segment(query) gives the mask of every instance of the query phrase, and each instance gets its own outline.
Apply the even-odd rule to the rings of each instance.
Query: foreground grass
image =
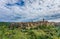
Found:
[[[13,30],[9,29],[7,23],[0,23],[0,39],[60,39],[60,28],[59,27],[51,26],[53,25],[47,26],[43,25],[35,28],[27,29],[14,28]]]

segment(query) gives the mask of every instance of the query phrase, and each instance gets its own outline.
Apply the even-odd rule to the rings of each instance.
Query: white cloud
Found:
[[[60,22],[60,18],[57,19],[49,20],[47,21],[51,22]]]
[[[25,4],[24,5],[24,6],[19,5],[15,4],[21,2],[21,0],[20,1],[18,0],[0,0],[0,18],[1,20],[0,21],[10,21],[8,22],[13,21],[21,21],[19,22],[24,21],[35,20],[41,20],[42,18],[46,18],[45,16],[49,16],[48,17],[55,14],[60,14],[60,7],[57,6],[60,6],[60,0],[23,0]],[[6,5],[9,3],[11,5]],[[51,19],[49,18],[47,18],[47,19]],[[39,19],[37,19],[37,18],[38,18]]]

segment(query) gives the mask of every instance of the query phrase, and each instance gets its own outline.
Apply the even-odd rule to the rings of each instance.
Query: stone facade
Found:
[[[14,22],[10,24],[10,28],[16,27],[19,28],[27,28],[30,27],[28,28],[35,27],[43,25],[50,26],[48,25],[53,25],[54,27],[54,22],[50,22],[46,21],[42,20],[44,21],[32,22],[15,22],[17,23]]]

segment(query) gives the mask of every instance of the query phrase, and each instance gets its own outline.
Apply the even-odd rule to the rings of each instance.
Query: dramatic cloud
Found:
[[[34,21],[38,21],[43,19],[44,18],[47,20],[51,21],[56,20],[54,21],[58,20],[59,21],[58,19],[60,18],[60,0],[0,0],[0,21],[11,22],[23,22]]]

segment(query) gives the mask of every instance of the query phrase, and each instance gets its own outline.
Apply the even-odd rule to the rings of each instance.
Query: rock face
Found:
[[[34,27],[35,27],[43,25],[50,26],[48,25],[53,25],[54,27],[55,23],[54,22],[50,22],[46,21],[42,20],[44,21],[34,22],[15,22],[17,23],[14,22],[10,24],[10,28],[15,28],[13,27],[20,28],[26,28],[31,27],[29,28]]]

